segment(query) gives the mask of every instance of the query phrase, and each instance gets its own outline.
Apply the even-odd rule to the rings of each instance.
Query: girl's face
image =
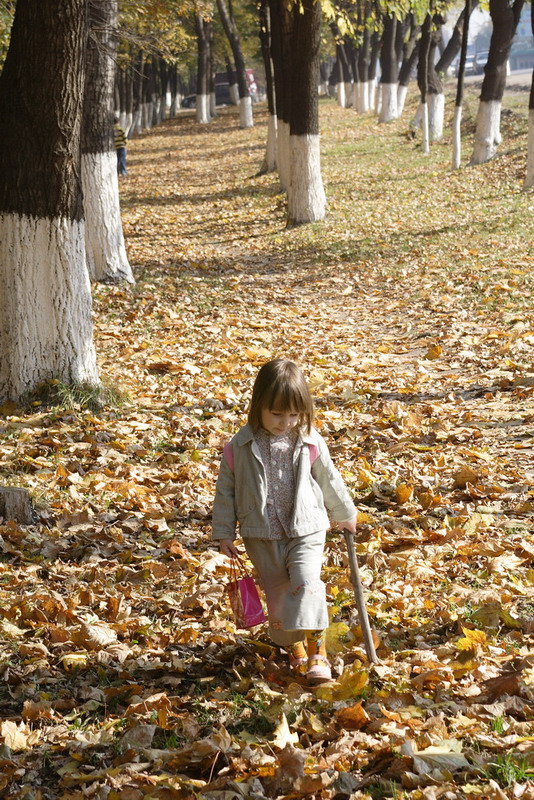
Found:
[[[285,410],[271,409],[263,408],[261,414],[261,422],[262,426],[266,431],[275,436],[279,436],[284,434],[296,427],[299,421],[300,414],[292,410]]]

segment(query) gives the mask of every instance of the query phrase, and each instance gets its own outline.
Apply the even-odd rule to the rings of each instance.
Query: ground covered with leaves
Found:
[[[298,798],[349,800],[388,797],[422,799],[534,798],[534,542],[534,402],[532,280],[534,261],[533,193],[521,191],[526,159],[527,93],[508,96],[499,156],[487,165],[450,172],[450,134],[425,157],[406,117],[390,126],[322,101],[323,169],[329,201],[328,219],[319,224],[286,230],[284,202],[274,175],[257,175],[263,155],[267,115],[260,109],[254,130],[239,131],[235,110],[225,109],[211,126],[198,126],[189,112],[130,143],[129,176],[121,185],[124,225],[136,286],[94,287],[96,340],[106,392],[101,399],[52,384],[28,406],[1,408],[0,483],[29,488],[36,506],[35,525],[0,525],[0,797],[75,800]],[[328,641],[335,681],[313,690],[290,675],[284,656],[270,644],[263,628],[236,632],[225,595],[230,565],[210,544],[210,508],[222,445],[244,421],[252,382],[260,364],[279,354],[302,363],[317,401],[317,423],[357,503],[361,518],[357,547],[380,664],[370,668],[362,644],[342,536],[330,532],[323,571],[332,613]],[[477,101],[469,94],[464,129],[467,162]]]

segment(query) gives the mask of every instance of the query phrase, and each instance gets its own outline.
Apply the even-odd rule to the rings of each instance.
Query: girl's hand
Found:
[[[231,558],[236,557],[241,555],[240,551],[235,547],[233,540],[229,539],[219,539],[219,548],[221,553]]]
[[[343,530],[348,530],[351,534],[356,535],[356,521],[357,519],[355,515],[354,517],[348,520],[342,521],[337,522],[337,525]]]

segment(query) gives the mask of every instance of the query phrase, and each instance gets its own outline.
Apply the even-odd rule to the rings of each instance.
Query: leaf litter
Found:
[[[129,143],[130,176],[121,186],[125,235],[138,282],[132,287],[95,286],[95,333],[102,377],[123,392],[123,404],[90,409],[81,404],[2,407],[0,454],[3,483],[27,487],[39,514],[35,525],[0,524],[0,666],[0,793],[5,798],[208,798],[465,798],[534,797],[533,634],[534,403],[532,285],[531,194],[520,191],[527,129],[517,109],[509,147],[490,165],[449,172],[449,141],[435,145],[429,160],[405,134],[405,121],[385,127],[323,103],[323,171],[330,203],[326,222],[288,230],[275,176],[255,174],[262,157],[267,117],[260,110],[254,130],[240,131],[230,109],[209,126],[197,126],[187,112]],[[243,421],[254,375],[261,363],[280,353],[303,364],[317,402],[317,420],[360,510],[358,552],[380,664],[371,668],[366,660],[341,536],[328,534],[324,574],[332,615],[328,641],[335,681],[313,690],[294,678],[262,629],[235,631],[225,593],[230,565],[209,543],[210,507],[222,445]]]

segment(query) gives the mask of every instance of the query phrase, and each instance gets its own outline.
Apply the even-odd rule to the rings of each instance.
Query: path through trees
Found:
[[[222,792],[330,800],[342,794],[395,792],[416,799],[426,786],[425,764],[441,765],[431,788],[463,800],[467,780],[482,797],[498,791],[528,797],[516,758],[531,757],[532,539],[534,476],[532,470],[532,262],[531,193],[522,191],[527,118],[510,107],[502,122],[512,146],[498,160],[464,172],[450,171],[450,141],[435,145],[433,163],[406,136],[402,122],[346,124],[346,112],[330,101],[322,104],[323,168],[332,200],[324,223],[286,229],[284,198],[274,174],[255,175],[266,144],[267,112],[257,113],[254,129],[237,130],[235,110],[224,110],[210,126],[198,126],[192,111],[130,143],[129,180],[121,184],[125,237],[137,285],[97,285],[94,290],[96,337],[102,375],[129,393],[124,404],[101,409],[66,406],[1,407],[0,470],[40,499],[38,526],[2,525],[0,655],[10,681],[0,697],[4,787],[17,794],[41,787],[46,800],[122,794],[217,800]],[[373,625],[379,634],[380,670],[369,671],[361,648],[340,537],[329,537],[325,575],[335,620],[328,637],[337,681],[312,694],[296,683],[260,628],[251,636],[236,635],[224,597],[229,564],[209,547],[210,507],[222,444],[244,417],[257,365],[280,353],[303,363],[317,401],[318,422],[356,499],[360,514],[362,570]],[[511,790],[492,766],[499,757],[517,765]],[[467,93],[464,118],[474,122],[477,99]]]

